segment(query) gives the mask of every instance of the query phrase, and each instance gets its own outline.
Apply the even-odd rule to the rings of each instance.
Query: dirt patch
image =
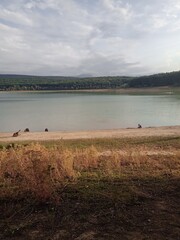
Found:
[[[106,191],[106,195],[102,194],[94,195],[97,190],[97,182],[88,180],[90,184],[87,192],[87,181],[81,181],[76,184],[68,186],[64,190],[60,206],[55,207],[49,204],[40,205],[31,202],[25,199],[20,202],[1,202],[1,212],[0,235],[1,239],[14,239],[41,240],[39,239],[65,240],[74,239],[79,240],[108,239],[137,240],[141,239],[162,240],[168,239],[175,240],[179,239],[180,235],[179,204],[179,179],[175,179],[171,178],[167,179],[132,179],[129,181],[103,181],[98,189],[99,193]],[[111,189],[116,188],[115,192]]]

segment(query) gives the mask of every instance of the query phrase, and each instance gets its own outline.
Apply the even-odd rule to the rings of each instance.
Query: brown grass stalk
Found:
[[[92,146],[85,149],[80,149],[70,150],[66,148],[61,148],[55,147],[49,149],[39,144],[31,144],[31,145],[14,149],[4,149],[0,151],[0,198],[17,198],[25,196],[29,194],[41,201],[53,200],[58,201],[60,197],[57,191],[60,189],[70,181],[72,181],[76,179],[85,172],[93,173],[97,173],[102,176],[112,177],[115,175],[119,177],[124,174],[128,177],[134,176],[138,177],[149,176],[157,176],[170,174],[173,176],[179,176],[180,164],[179,162],[180,156],[179,152],[173,155],[155,154],[148,155],[145,149],[127,149],[122,152],[113,150],[108,152],[108,154],[104,152],[98,152],[96,148]]]

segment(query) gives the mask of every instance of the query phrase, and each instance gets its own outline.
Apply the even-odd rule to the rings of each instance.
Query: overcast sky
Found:
[[[139,75],[180,70],[180,0],[0,0],[0,73],[32,74],[35,75],[64,75],[68,76],[84,74],[89,74],[93,76],[118,75]]]

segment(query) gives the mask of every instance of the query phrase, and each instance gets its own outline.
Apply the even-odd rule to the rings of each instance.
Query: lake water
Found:
[[[44,131],[45,127],[49,129],[49,131],[80,130],[108,129],[136,127],[139,122],[144,127],[155,126],[180,125],[180,95],[175,94],[153,95],[134,95],[126,94],[104,93],[58,93],[53,92],[49,93],[45,92],[0,92],[0,132],[8,132],[27,129],[28,127],[32,131]]]

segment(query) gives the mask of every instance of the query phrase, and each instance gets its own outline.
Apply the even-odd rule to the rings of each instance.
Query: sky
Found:
[[[161,72],[167,72],[180,70],[180,0],[0,0],[0,74],[21,74],[63,76],[119,76],[123,75],[134,76],[146,75]]]

